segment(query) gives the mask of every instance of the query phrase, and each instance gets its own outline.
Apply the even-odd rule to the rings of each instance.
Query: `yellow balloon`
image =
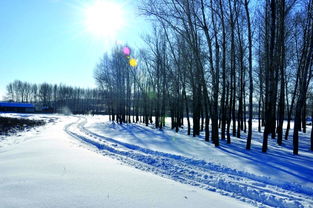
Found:
[[[129,60],[129,62],[130,66],[135,67],[137,66],[137,62],[136,59],[132,58]]]

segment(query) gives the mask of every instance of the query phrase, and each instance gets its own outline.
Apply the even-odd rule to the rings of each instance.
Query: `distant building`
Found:
[[[8,102],[0,102],[0,112],[6,112],[23,113],[34,113],[35,111],[35,106],[32,104],[26,103]]]

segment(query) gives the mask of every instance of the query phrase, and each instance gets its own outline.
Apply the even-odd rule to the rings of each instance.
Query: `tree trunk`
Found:
[[[280,3],[281,4],[279,8],[280,12],[279,14],[280,18],[280,23],[279,27],[280,27],[279,33],[280,31],[279,40],[279,58],[280,58],[279,62],[280,74],[281,79],[280,82],[280,94],[279,103],[278,110],[279,108],[278,115],[278,119],[277,132],[278,136],[277,141],[278,145],[282,145],[283,131],[284,114],[285,110],[285,0],[281,0]]]
[[[299,78],[299,72],[297,72],[296,82],[294,90],[292,97],[291,104],[288,112],[287,125],[285,135],[285,140],[287,140],[289,135],[290,125],[291,117],[294,106],[296,94],[298,86]]]
[[[294,126],[293,143],[293,153],[294,155],[298,155],[299,141],[298,135],[299,133],[299,123],[301,122],[300,118],[301,114],[301,98],[299,98],[299,100],[297,102],[296,108],[295,121]]]
[[[271,132],[273,135],[273,129],[275,126],[275,111],[274,113],[275,105],[275,93],[273,87],[275,85],[275,81],[274,78],[275,74],[274,55],[275,38],[276,12],[276,4],[275,0],[271,0],[270,5],[271,17],[270,38],[269,53],[267,61],[269,62],[266,68],[266,103],[265,124],[265,129],[263,135],[263,139],[262,152],[267,152],[268,144],[268,136]]]
[[[236,70],[235,47],[235,21],[233,15],[234,8],[233,10],[233,8],[230,0],[228,0],[230,17],[230,21],[231,37],[231,68],[231,75],[230,73],[231,79],[231,84],[230,82],[231,88],[231,100],[232,102],[230,103],[231,107],[230,110],[231,108],[232,125],[233,123],[232,134],[234,136],[236,136],[236,119],[235,112],[236,94],[236,90],[235,92],[236,86]],[[230,136],[229,138],[228,137],[230,143]],[[233,2],[236,3],[236,1]]]
[[[302,108],[302,118],[301,116],[302,122],[301,120],[302,124],[303,133],[306,133],[306,102],[304,102],[304,104]]]
[[[194,137],[199,135],[200,133],[200,111],[201,105],[199,101],[199,96],[200,98],[201,92],[200,94],[198,89],[197,91],[193,93],[193,135]],[[196,93],[197,92],[199,93]]]
[[[249,11],[248,4],[249,4],[247,0],[245,0],[245,7],[247,19],[248,29],[248,33],[249,51],[249,115],[248,134],[246,146],[246,149],[249,150],[251,149],[252,128],[252,124],[253,108],[253,87],[252,62],[252,38],[251,27]]]
[[[311,115],[311,148],[310,148],[312,152],[313,150],[313,100],[312,98],[312,102]]]
[[[204,105],[205,121],[205,141],[209,141],[210,139],[209,140],[210,135],[209,128],[209,110],[210,106],[209,102],[208,97],[206,86],[204,86],[204,95],[203,97],[204,101]],[[205,84],[204,82],[203,84]]]
[[[222,33],[222,73],[223,85],[221,101],[222,108],[221,111],[222,122],[221,123],[221,139],[224,140],[225,140],[225,136],[226,120],[226,106],[225,102],[226,84],[226,35],[224,17],[224,12],[222,0],[219,0],[220,11],[221,15]]]

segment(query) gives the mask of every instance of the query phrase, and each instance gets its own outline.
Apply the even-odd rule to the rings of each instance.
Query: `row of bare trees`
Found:
[[[111,55],[105,55],[96,70],[95,76],[100,87],[107,92],[110,99],[106,101],[115,120],[115,114],[119,122],[131,122],[131,114],[135,122],[142,121],[147,124],[153,121],[156,128],[162,128],[165,124],[165,117],[170,116],[173,129],[179,130],[184,124],[184,118],[187,118],[188,134],[199,135],[201,131],[205,131],[205,141],[211,141],[218,147],[221,139],[231,144],[231,136],[242,137],[242,132],[247,132],[246,150],[251,148],[252,132],[252,118],[258,118],[258,132],[263,131],[263,152],[267,151],[268,137],[277,138],[278,145],[282,145],[283,138],[288,139],[292,119],[294,121],[293,136],[294,154],[298,154],[299,144],[298,130],[306,131],[306,119],[312,111],[313,103],[309,99],[312,92],[313,52],[313,6],[311,0],[267,0],[262,2],[247,0],[142,0],[140,9],[153,23],[153,31],[143,39],[147,45],[136,53],[139,63],[138,68],[131,68],[122,53],[122,49],[118,46],[112,51]],[[287,130],[283,132],[283,125],[287,121]],[[311,150],[313,150],[313,135],[312,140]]]
[[[80,113],[100,113],[100,112],[104,113],[103,102],[105,96],[104,92],[97,89],[88,89],[76,88],[68,86],[44,83],[40,84],[33,84],[25,82],[19,80],[15,80],[7,85],[7,94],[6,96],[7,100],[15,102],[23,102],[36,104],[36,106],[42,108],[39,110],[50,112],[69,113],[67,112]]]

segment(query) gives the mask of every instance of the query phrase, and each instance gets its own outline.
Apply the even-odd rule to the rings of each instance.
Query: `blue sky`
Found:
[[[100,58],[105,51],[109,51],[115,41],[127,42],[131,46],[135,48],[140,46],[142,41],[140,36],[149,31],[149,24],[143,18],[137,16],[136,1],[111,0],[121,5],[126,15],[124,19],[125,24],[114,39],[102,39],[86,31],[86,25],[84,25],[84,8],[93,4],[94,0],[0,0],[0,95],[0,99],[5,95],[6,85],[16,79],[33,83],[40,83],[44,82],[53,83],[61,83],[73,86],[86,87],[96,87],[93,75],[94,69]]]

